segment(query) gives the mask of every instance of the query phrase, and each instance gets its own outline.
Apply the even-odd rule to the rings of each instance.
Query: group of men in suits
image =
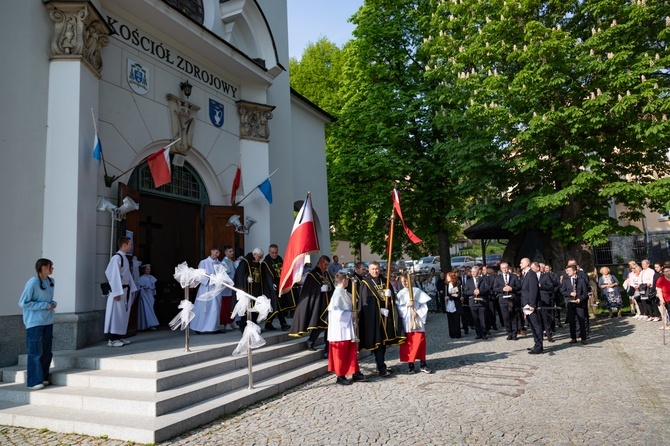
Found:
[[[490,333],[490,329],[495,322],[495,311],[499,309],[507,335],[507,340],[517,340],[519,335],[523,333],[524,319],[533,335],[534,345],[527,350],[531,354],[539,354],[544,351],[543,338],[545,334],[548,342],[554,342],[553,335],[557,321],[560,326],[560,312],[557,319],[557,305],[563,301],[566,303],[567,319],[570,326],[570,343],[577,343],[577,323],[582,344],[587,345],[588,321],[589,279],[585,272],[579,268],[574,259],[570,259],[562,278],[555,274],[549,266],[523,258],[519,263],[520,275],[512,273],[508,263],[502,262],[500,266],[500,273],[494,276],[487,275],[484,267],[474,266],[468,275],[461,275],[462,295],[469,306],[472,320],[476,333],[476,339],[487,339]]]

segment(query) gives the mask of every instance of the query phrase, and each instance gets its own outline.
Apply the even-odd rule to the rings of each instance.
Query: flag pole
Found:
[[[239,206],[242,201],[243,201],[252,193],[262,184],[275,174],[279,169],[275,169],[267,178],[253,189],[247,194],[238,202],[233,204],[233,206]]]
[[[118,179],[122,176],[136,168],[138,166],[148,158],[148,156],[143,158],[143,159],[133,166],[125,171],[117,175],[113,176],[107,176],[105,173],[105,181],[106,187],[111,187],[112,183]],[[181,140],[181,138],[177,138],[177,139],[171,142],[171,143],[164,147],[166,150]],[[104,161],[104,154],[103,156],[103,163]]]
[[[107,174],[106,164],[104,156],[104,152],[101,147],[100,153],[101,155],[101,160],[103,165],[105,182],[107,182],[108,172]],[[96,120],[93,108],[91,108],[92,117],[93,121],[96,138],[99,140],[97,123]],[[95,143],[96,145],[98,141],[96,139]],[[111,187],[111,184],[108,186],[107,187]]]
[[[392,256],[393,238],[394,232],[395,212],[395,208],[392,207],[392,211],[390,223],[389,234],[388,254],[387,267],[386,287],[385,293],[385,305],[388,310],[388,296],[386,295],[386,291],[390,289],[390,280],[391,270]]]

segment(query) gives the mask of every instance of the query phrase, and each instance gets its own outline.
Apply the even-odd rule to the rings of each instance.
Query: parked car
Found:
[[[355,265],[355,262],[349,262],[345,263],[341,271],[342,272],[349,275],[353,274]]]
[[[453,256],[455,257],[451,257],[451,262],[452,268],[459,268],[462,266],[466,266],[471,267],[475,265],[475,260],[473,257],[469,256]]]
[[[490,254],[486,256],[486,266],[490,268],[494,268],[497,269],[499,268],[502,261],[502,254]]]
[[[424,257],[419,259],[418,263],[415,267],[414,272],[417,274],[428,274],[433,270],[437,273],[440,269],[440,256],[430,256],[428,257]]]

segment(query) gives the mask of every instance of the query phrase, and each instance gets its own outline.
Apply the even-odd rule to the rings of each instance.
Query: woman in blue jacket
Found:
[[[55,280],[49,276],[53,271],[53,263],[48,259],[40,259],[36,261],[35,269],[38,275],[29,279],[25,286],[19,305],[23,310],[23,320],[26,327],[27,349],[27,387],[32,390],[38,390],[49,384],[48,377],[50,365],[52,358],[53,319],[57,303],[53,300]]]

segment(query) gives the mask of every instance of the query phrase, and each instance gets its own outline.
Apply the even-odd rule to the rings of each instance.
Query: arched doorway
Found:
[[[124,221],[126,227],[118,228],[124,233],[128,229],[134,232],[135,247],[134,253],[141,262],[151,264],[152,273],[157,279],[156,313],[161,325],[165,325],[178,313],[178,305],[184,296],[184,291],[173,278],[175,266],[186,261],[189,266],[196,267],[201,259],[208,255],[212,245],[232,245],[242,249],[243,237],[237,237],[234,228],[226,226],[229,217],[237,213],[243,215],[243,209],[226,206],[210,206],[210,199],[201,177],[192,165],[186,162],[181,166],[172,165],[172,181],[156,190],[147,162],[143,162],[133,171],[127,186],[120,184],[120,195],[134,194],[140,205],[136,222]],[[195,292],[191,291],[191,299],[195,297]]]

